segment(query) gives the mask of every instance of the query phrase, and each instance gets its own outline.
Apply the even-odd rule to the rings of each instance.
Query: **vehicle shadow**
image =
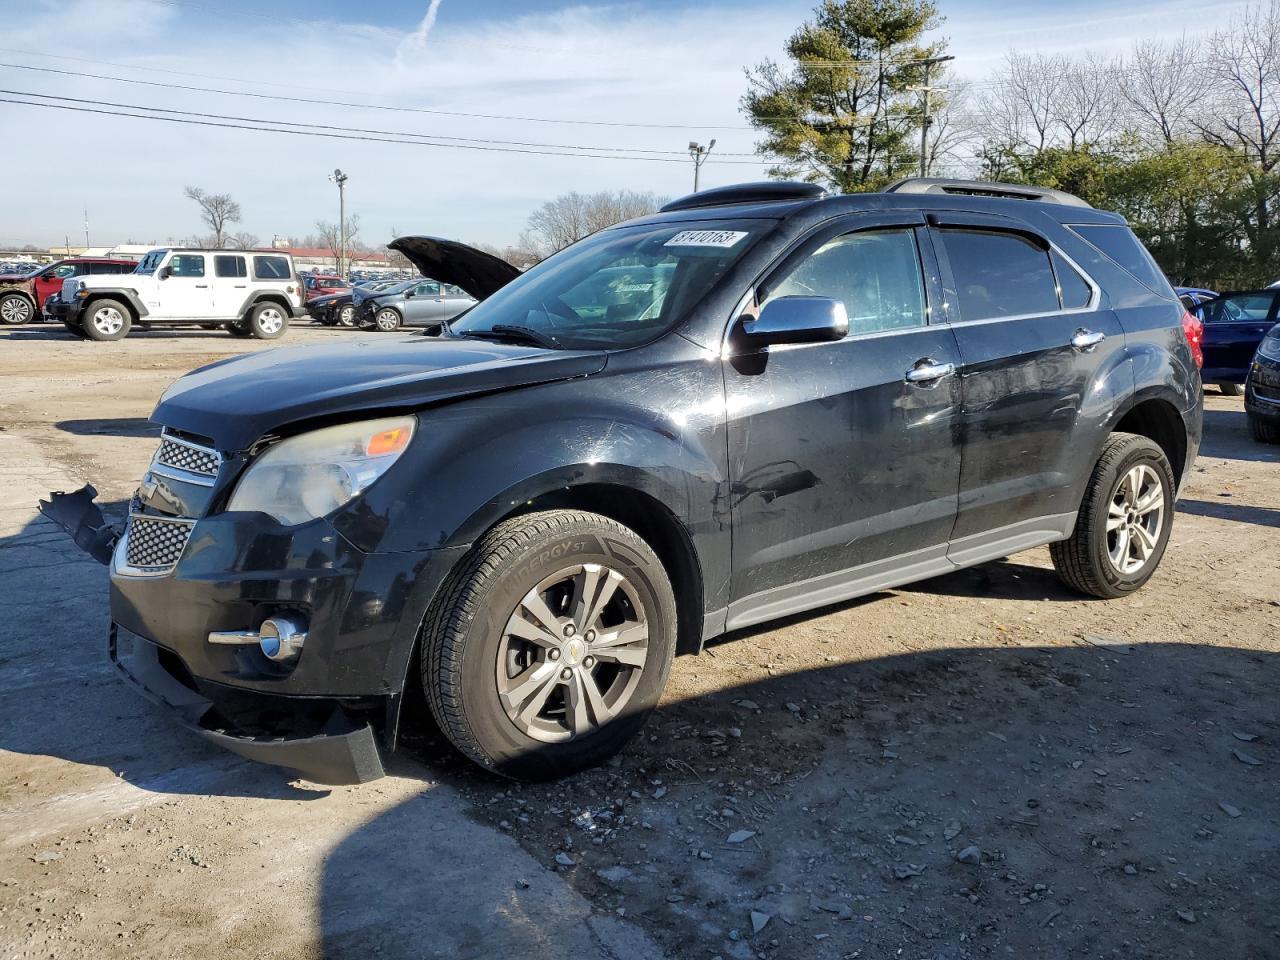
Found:
[[[86,556],[56,524],[38,514],[16,534],[0,538],[0,609],[8,613],[0,645],[0,750],[34,758],[55,756],[86,768],[102,768],[139,790],[151,793],[313,799],[329,792],[294,787],[278,772],[211,751],[202,739],[175,726],[167,713],[130,690],[107,659],[107,568]],[[108,522],[121,526],[128,508],[124,499],[100,504]],[[0,809],[0,822],[20,811]],[[21,762],[10,757],[5,763],[13,773]],[[90,769],[78,773],[93,778]]]
[[[1233,410],[1211,409],[1206,408],[1204,412],[1203,433],[1199,454],[1204,457],[1265,462],[1280,462],[1280,447],[1266,445],[1253,439],[1249,432],[1246,415],[1242,408]]]
[[[1078,603],[1089,598],[1066,587],[1051,567],[1040,567],[1006,559],[990,562],[897,588],[904,592],[948,596],[1035,601],[1054,601]]]
[[[158,438],[161,432],[161,427],[142,417],[125,418],[84,419],[60,421],[54,424],[56,429],[79,436],[111,436],[149,438]]]
[[[328,857],[318,891],[324,956],[419,957],[428,941],[444,956],[563,956],[556,941],[539,936],[540,896],[503,858],[512,841],[570,882],[603,917],[623,912],[673,956],[794,957],[894,956],[1075,958],[1139,944],[1153,956],[1274,956],[1273,902],[1280,893],[1280,820],[1272,797],[1280,724],[1273,709],[1280,659],[1273,653],[1190,643],[944,648],[834,664],[668,700],[614,763],[558,782],[518,787],[449,757],[418,755],[434,779],[469,799],[473,818],[494,828],[482,849],[461,849],[425,794],[371,820],[347,836]],[[754,936],[751,910],[772,919]],[[717,648],[717,663],[733,650],[729,642]]]
[[[1228,500],[1209,501],[1181,499],[1177,505],[1178,512],[1198,516],[1269,527],[1280,528],[1280,510],[1234,503]]]

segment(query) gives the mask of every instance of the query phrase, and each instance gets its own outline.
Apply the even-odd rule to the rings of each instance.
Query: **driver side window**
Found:
[[[783,276],[772,279],[760,304],[761,310],[769,301],[790,296],[825,297],[843,302],[848,315],[850,335],[923,326],[926,322],[924,282],[914,231],[909,228],[851,233],[831,239],[794,265]]]

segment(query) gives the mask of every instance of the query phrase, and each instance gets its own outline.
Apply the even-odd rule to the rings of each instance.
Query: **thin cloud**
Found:
[[[397,62],[401,62],[408,57],[419,55],[424,51],[431,31],[435,24],[442,0],[430,0],[427,10],[416,30],[402,41],[397,50],[396,56]]]

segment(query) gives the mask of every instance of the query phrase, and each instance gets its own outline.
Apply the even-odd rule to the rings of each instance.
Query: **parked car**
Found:
[[[1194,316],[1203,321],[1205,307],[1219,296],[1217,292],[1203,288],[1176,287],[1175,291],[1186,310]]]
[[[1177,296],[1122,219],[1061,192],[1002,184],[909,179],[879,194],[828,196],[815,184],[768,182],[702,191],[582,240],[522,274],[480,251],[424,237],[392,242],[426,275],[464,288],[481,302],[436,337],[411,336],[247,354],[185,376],[166,390],[151,418],[164,432],[117,543],[87,488],[41,505],[88,550],[111,561],[111,658],[121,672],[209,740],[324,782],[355,782],[382,774],[381,750],[394,749],[405,695],[421,685],[439,728],[476,763],[514,779],[559,776],[608,759],[639,729],[661,695],[674,657],[728,632],[1049,544],[1058,576],[1080,594],[1118,599],[1136,591],[1156,572],[1170,535],[1177,492],[1192,472],[1202,427],[1202,384]]]
[[[48,265],[32,273],[0,276],[0,320],[7,324],[22,324],[43,318],[43,306],[50,296],[60,290],[66,279],[84,276],[116,276],[132,272],[137,266],[136,261],[104,258],[69,258]]]
[[[356,322],[363,326],[372,326],[381,332],[392,332],[403,326],[424,326],[436,328],[474,305],[477,301],[461,287],[431,279],[420,278],[368,295],[358,307]]]
[[[341,321],[343,326],[354,326],[355,312],[352,303],[352,290],[323,295],[315,297],[307,302],[307,311],[313,321],[329,326],[337,324]]]
[[[1224,293],[1204,308],[1204,382],[1217,384],[1222,393],[1231,396],[1240,395],[1256,351],[1265,334],[1280,318],[1277,314],[1277,305],[1280,301],[1280,288]]]
[[[310,274],[303,278],[305,293],[307,302],[317,297],[333,294],[349,292],[351,286],[347,281],[335,276]]]
[[[59,298],[48,303],[50,313],[77,333],[96,341],[119,340],[126,336],[133,325],[183,325],[222,326],[235,336],[273,339],[284,334],[289,318],[304,316],[301,287],[289,255],[279,252],[264,252],[167,248],[150,251],[128,276],[90,275],[65,279]]]
[[[1257,347],[1245,385],[1245,408],[1248,422],[1252,436],[1259,441],[1269,443],[1280,443],[1280,323],[1276,323],[1267,333]]]

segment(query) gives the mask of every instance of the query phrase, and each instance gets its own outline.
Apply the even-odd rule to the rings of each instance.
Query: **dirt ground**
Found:
[[[1082,600],[1057,584],[1045,549],[735,635],[676,663],[665,703],[641,737],[607,767],[556,784],[519,788],[474,771],[423,724],[378,783],[326,789],[229,756],[180,731],[115,679],[105,662],[106,574],[35,513],[36,496],[93,481],[108,504],[126,500],[157,442],[146,417],[163,388],[187,368],[263,345],[205,332],[138,334],[119,344],[78,343],[47,326],[0,330],[0,797],[0,958],[606,957],[629,958],[1121,958],[1280,957],[1280,625],[1280,451],[1248,439],[1240,399],[1206,396],[1206,437],[1160,572],[1142,593],[1122,601]],[[291,345],[355,335],[294,324]]]

